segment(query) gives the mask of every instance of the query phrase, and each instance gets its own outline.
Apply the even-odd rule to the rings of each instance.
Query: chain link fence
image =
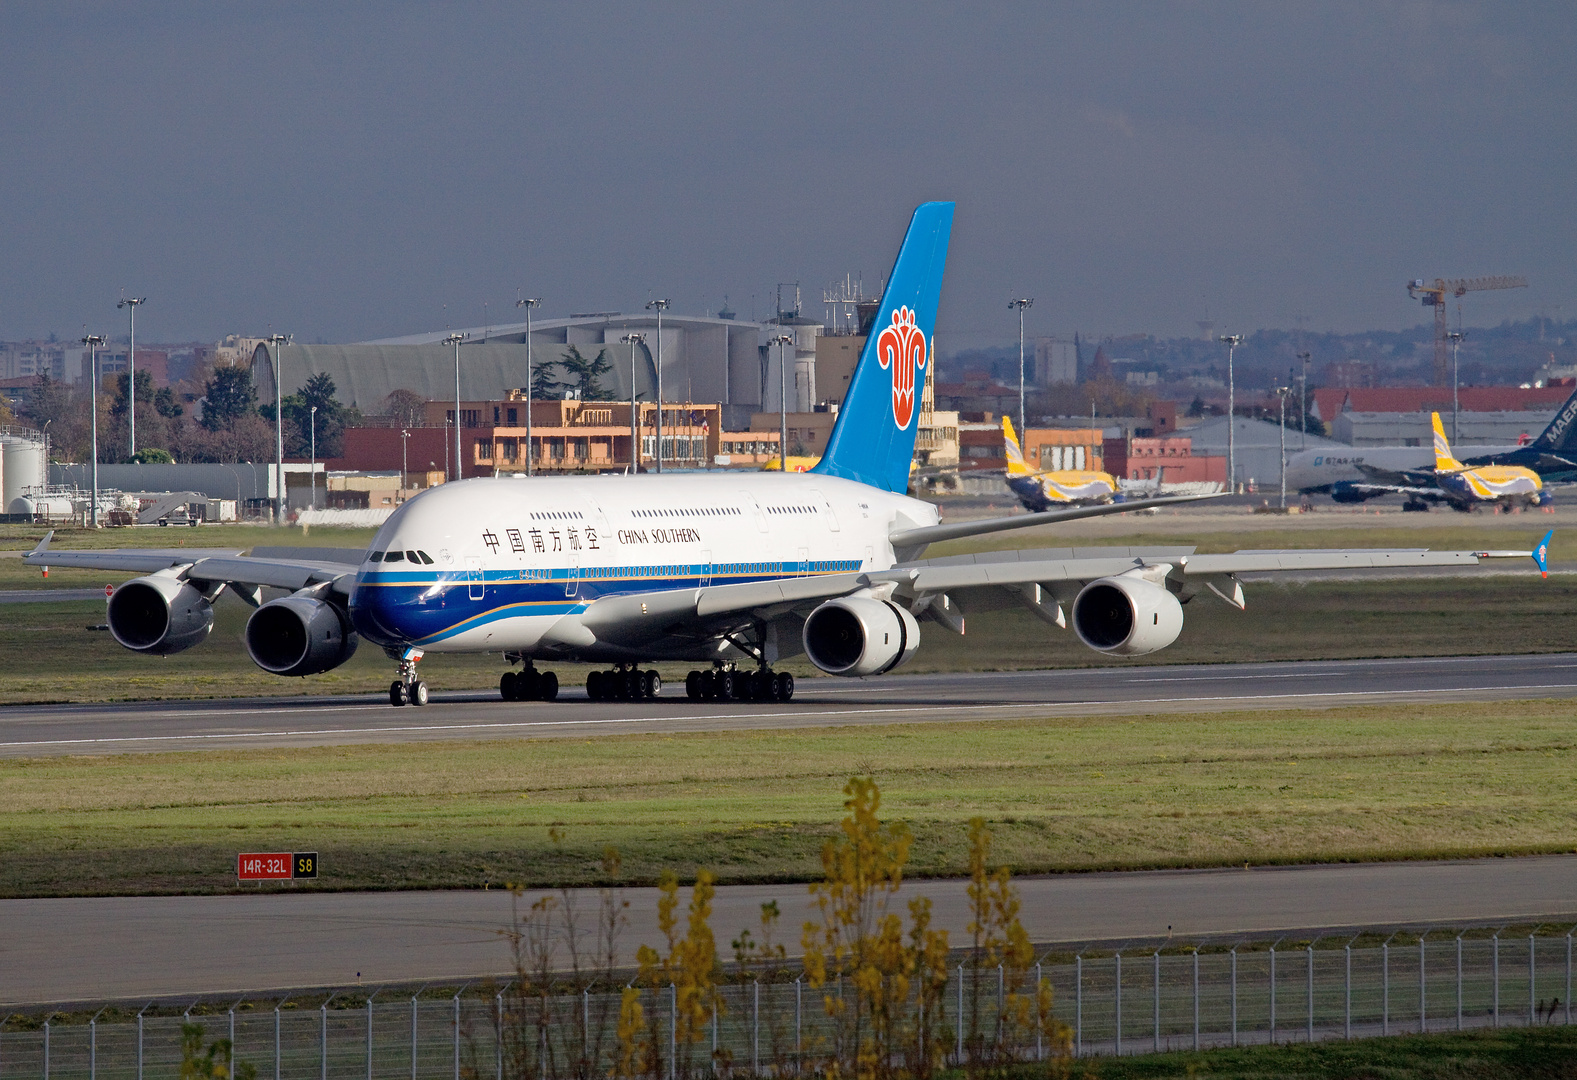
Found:
[[[1572,1022],[1573,936],[1431,936],[1358,947],[1326,939],[1289,948],[1260,944],[1049,954],[1032,971],[1056,990],[1056,1019],[1067,1027],[1073,1055],[1088,1056],[1458,1030]],[[201,1024],[204,1047],[228,1038],[235,1062],[250,1064],[259,1080],[449,1078],[551,1080],[613,1075],[617,1070],[622,985],[534,998],[531,1019],[510,1005],[507,980],[440,989],[323,991],[176,1007],[112,1004],[96,1011],[15,1011],[0,1024],[0,1079],[142,1080],[180,1075],[183,1023]],[[813,990],[804,981],[751,981],[736,979],[720,987],[699,1044],[680,1045],[672,987],[642,988],[638,994],[653,1055],[647,1071],[667,1080],[705,1076],[811,1075],[837,1048],[840,1029],[829,1017],[822,995],[840,996],[841,983]],[[929,1018],[952,1064],[964,1060],[970,1037],[994,1044],[999,1058],[1033,1061],[1058,1053],[1061,1034],[1006,1023],[1003,972],[957,965],[951,973],[938,1017]],[[921,1030],[910,1005],[905,1030]]]

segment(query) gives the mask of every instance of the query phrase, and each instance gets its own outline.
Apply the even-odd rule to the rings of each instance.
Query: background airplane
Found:
[[[1103,471],[1095,470],[1035,470],[1028,465],[1010,419],[1003,415],[1002,422],[1007,464],[1005,474],[1006,482],[1025,508],[1034,511],[1044,511],[1060,506],[1096,505],[1121,501],[1122,493],[1117,478]]]
[[[1433,487],[1434,459],[1430,447],[1357,447],[1339,450],[1328,447],[1303,451],[1288,457],[1287,485],[1304,493],[1330,493],[1336,501],[1361,502],[1365,496],[1337,485],[1369,483]],[[1460,459],[1466,466],[1509,465],[1532,469],[1545,483],[1577,479],[1577,391],[1573,392],[1540,435],[1525,445],[1472,447]]]
[[[791,699],[794,679],[773,665],[800,652],[826,674],[857,677],[890,672],[915,655],[923,621],[963,635],[966,612],[1019,604],[1103,654],[1134,657],[1167,647],[1183,630],[1182,604],[1206,589],[1239,609],[1245,601],[1238,575],[1251,572],[1473,565],[1485,558],[1531,552],[1434,552],[1423,550],[1251,551],[1195,556],[1190,548],[1041,549],[921,559],[931,543],[1198,499],[1198,495],[1151,499],[944,523],[936,506],[907,496],[925,367],[934,361],[933,333],[953,215],[952,203],[925,203],[915,211],[823,457],[811,471],[475,478],[432,487],[396,508],[365,551],[231,554],[178,551],[50,551],[48,536],[23,561],[143,573],[115,591],[106,611],[110,632],[127,649],[161,656],[198,645],[213,628],[213,603],[227,590],[254,607],[243,636],[250,656],[263,670],[290,677],[322,673],[345,662],[365,637],[397,665],[390,704],[427,704],[428,689],[415,667],[426,651],[496,653],[511,667],[499,679],[503,700],[552,700],[560,688],[556,673],[536,666],[558,660],[608,664],[585,680],[592,699],[654,697],[662,686],[651,660],[696,662],[685,683],[691,699]],[[264,588],[286,593],[264,603]]]
[[[1471,467],[1460,462],[1453,456],[1438,413],[1432,413],[1435,467],[1427,474],[1430,484],[1342,483],[1334,486],[1332,493],[1336,501],[1359,501],[1384,495],[1399,494],[1408,497],[1404,510],[1426,510],[1429,503],[1443,502],[1460,511],[1471,511],[1485,505],[1530,507],[1546,505],[1552,500],[1538,473],[1524,466],[1489,464]]]

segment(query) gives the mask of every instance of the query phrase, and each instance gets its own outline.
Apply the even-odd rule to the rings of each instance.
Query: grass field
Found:
[[[1207,1076],[1219,1080],[1349,1080],[1353,1078],[1396,1080],[1568,1080],[1577,1076],[1577,1028],[1556,1026],[1320,1043],[1249,1047],[1122,1058],[1083,1059],[1072,1064],[1071,1076],[1119,1080],[1181,1080]],[[1013,1080],[1031,1080],[1048,1075],[1045,1069],[1026,1068],[1012,1072]]]
[[[0,762],[0,896],[232,890],[236,850],[319,850],[325,869],[318,888],[480,887],[484,882],[593,883],[604,844],[621,848],[627,881],[650,882],[666,867],[687,874],[706,864],[725,881],[802,880],[817,873],[819,847],[841,815],[840,788],[852,772],[873,772],[883,785],[885,815],[907,820],[916,834],[912,873],[950,875],[964,868],[967,819],[982,814],[994,825],[995,851],[1019,872],[1567,852],[1577,847],[1577,741],[1569,702],[1515,703],[828,729],[42,759]]]

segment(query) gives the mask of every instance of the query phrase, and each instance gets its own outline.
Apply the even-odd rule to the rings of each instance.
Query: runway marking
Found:
[[[894,715],[948,711],[959,713],[990,711],[1064,709],[1097,706],[1127,706],[1223,702],[1324,699],[1442,693],[1521,691],[1577,690],[1577,683],[1540,685],[1317,692],[1268,695],[1223,695],[1125,700],[1121,699],[957,705],[900,706],[829,710],[795,713],[785,711],[736,714],[695,714],[690,717],[661,716],[392,726],[383,727],[184,734],[0,742],[0,749],[53,746],[253,739],[277,739],[310,736],[353,735],[439,731],[492,730],[655,723],[689,719],[716,720],[771,718],[813,718],[847,715]]]

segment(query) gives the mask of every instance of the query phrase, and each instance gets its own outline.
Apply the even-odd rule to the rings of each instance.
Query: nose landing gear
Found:
[[[428,705],[429,693],[425,682],[416,676],[416,665],[422,657],[422,650],[410,647],[391,653],[398,661],[398,678],[389,685],[389,701],[392,706],[399,707],[408,704],[419,706]]]
[[[499,687],[502,699],[506,701],[539,701],[550,702],[555,700],[559,689],[557,675],[553,672],[539,672],[530,659],[525,659],[523,669],[519,672],[506,672],[501,676]]]
[[[662,686],[662,681],[657,671],[652,669],[642,672],[637,664],[619,664],[615,669],[606,671],[594,671],[588,674],[586,684],[588,697],[593,701],[654,699],[659,696]]]
[[[794,691],[794,678],[789,672],[775,672],[764,665],[754,671],[739,671],[731,664],[717,663],[711,671],[691,671],[686,677],[686,692],[690,700],[745,701],[770,701],[787,702],[792,699]]]

